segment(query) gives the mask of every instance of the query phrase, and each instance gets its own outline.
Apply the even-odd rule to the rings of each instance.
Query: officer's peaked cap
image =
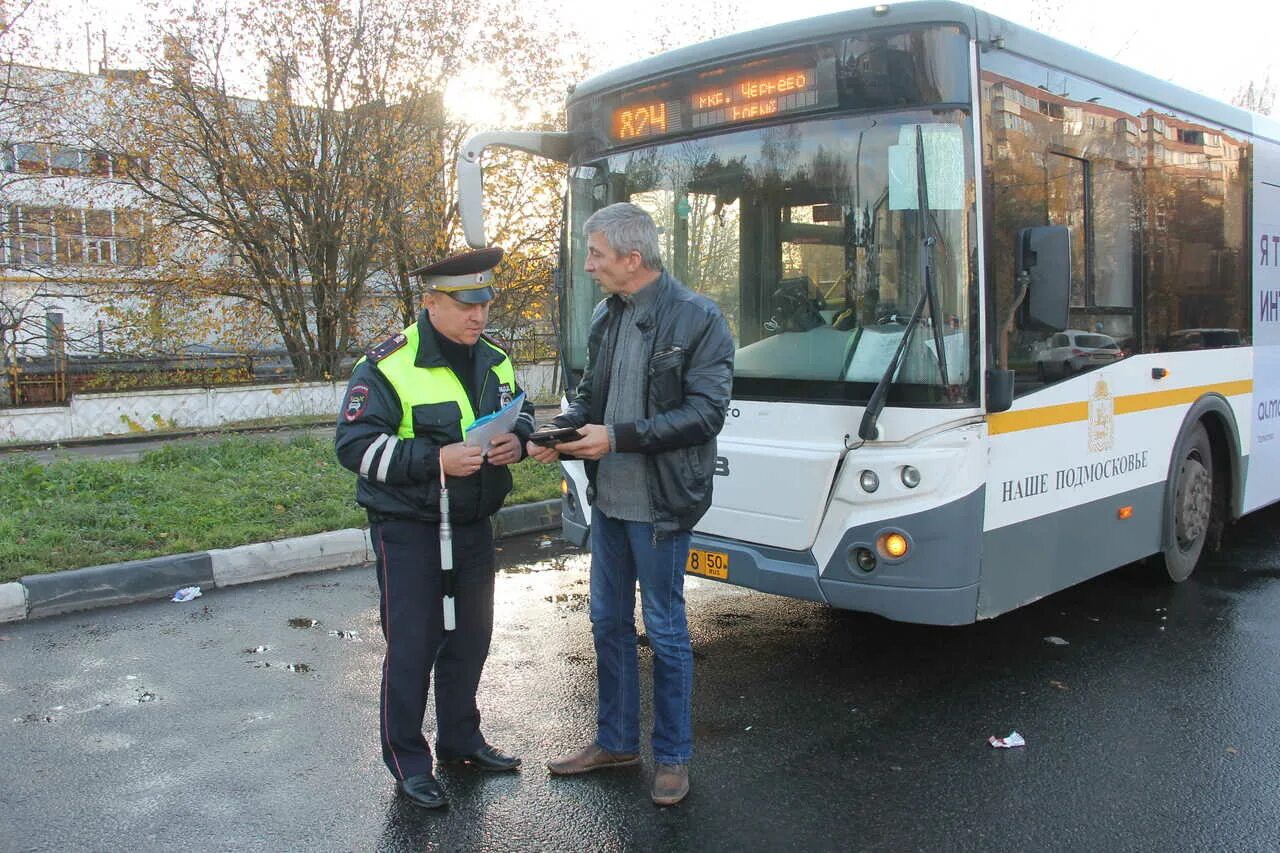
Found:
[[[423,281],[428,290],[447,294],[461,302],[472,304],[488,302],[496,296],[496,289],[489,283],[492,276],[492,269],[502,260],[503,250],[500,246],[455,255],[438,262],[412,270],[409,274],[422,276]]]

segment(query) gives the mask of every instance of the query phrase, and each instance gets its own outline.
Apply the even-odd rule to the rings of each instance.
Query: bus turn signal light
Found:
[[[896,532],[881,535],[878,545],[878,550],[888,559],[899,559],[905,556],[909,549],[908,541],[903,534]]]
[[[1117,512],[1117,518],[1120,520],[1127,520],[1131,518],[1133,514],[1133,508],[1130,504],[1119,508]]]

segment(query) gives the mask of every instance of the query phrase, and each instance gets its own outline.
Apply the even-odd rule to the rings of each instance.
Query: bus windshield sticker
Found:
[[[888,148],[889,170],[890,210],[915,210],[918,204],[916,176],[916,129],[921,127],[924,144],[924,154],[929,207],[935,210],[962,210],[965,205],[965,166],[963,134],[961,128],[952,124],[908,124],[899,128],[899,144]]]

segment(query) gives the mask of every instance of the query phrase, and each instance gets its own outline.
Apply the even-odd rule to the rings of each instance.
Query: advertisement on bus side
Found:
[[[1280,145],[1257,138],[1254,173],[1253,331],[1253,409],[1251,421],[1251,450],[1244,503],[1245,512],[1275,501],[1280,480]]]

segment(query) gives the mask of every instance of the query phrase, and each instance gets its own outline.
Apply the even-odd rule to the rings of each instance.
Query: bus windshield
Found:
[[[584,330],[600,292],[584,271],[586,217],[607,204],[628,200],[648,210],[659,226],[665,268],[687,286],[714,299],[724,312],[737,343],[733,396],[744,399],[866,401],[895,356],[913,311],[923,307],[925,261],[930,261],[936,299],[907,338],[888,396],[889,403],[968,404],[976,400],[977,304],[971,256],[977,241],[972,144],[968,112],[958,108],[934,108],[796,122],[673,142],[612,154],[572,169],[570,187],[570,259],[567,322]],[[570,341],[569,366],[580,369],[586,353]],[[922,218],[917,174],[923,162],[927,207]]]

